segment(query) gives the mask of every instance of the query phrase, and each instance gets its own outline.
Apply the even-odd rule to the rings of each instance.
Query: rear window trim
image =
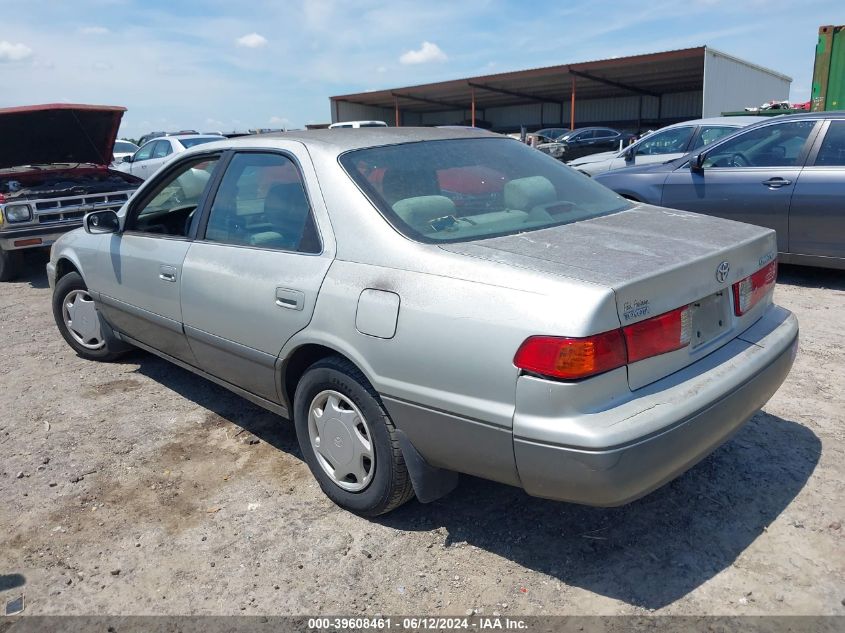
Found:
[[[630,200],[623,199],[624,205],[614,210],[593,215],[573,221],[564,221],[519,231],[505,231],[478,236],[440,240],[427,238],[407,224],[405,229],[398,227],[392,219],[390,213],[386,213],[379,198],[371,184],[367,182],[365,178],[358,179],[347,169],[342,160],[346,156],[357,152],[388,147],[407,146],[424,143],[438,143],[446,141],[469,140],[461,137],[444,139],[428,139],[395,143],[385,143],[378,145],[352,148],[341,153],[336,157],[339,166],[350,180],[372,205],[388,225],[402,237],[412,242],[435,246],[442,245],[467,243],[513,235],[518,235],[557,227],[569,224],[576,224],[580,222],[610,215],[628,210],[633,206]],[[520,141],[506,137],[496,138],[477,137],[470,140],[476,140],[520,143]],[[542,154],[555,162],[560,162],[547,155]]]

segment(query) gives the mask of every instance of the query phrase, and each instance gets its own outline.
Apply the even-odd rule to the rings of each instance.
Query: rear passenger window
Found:
[[[211,208],[205,236],[205,240],[229,244],[310,253],[320,253],[320,242],[301,176],[295,164],[288,158],[279,154],[239,153],[231,161],[222,180]]]
[[[815,162],[815,166],[845,166],[845,121],[841,120],[831,121]]]

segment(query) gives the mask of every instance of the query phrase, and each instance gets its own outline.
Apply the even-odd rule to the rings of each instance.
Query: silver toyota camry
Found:
[[[84,226],[55,242],[48,267],[56,323],[65,340],[83,358],[107,361],[134,347],[153,352],[293,421],[304,458],[325,493],[338,505],[365,516],[385,513],[415,496],[426,503],[451,491],[461,472],[521,487],[530,495],[594,505],[618,505],[636,499],[682,473],[723,443],[772,396],[788,374],[797,349],[798,324],[793,314],[771,303],[777,270],[775,231],[737,222],[628,201],[557,161],[512,139],[488,133],[451,129],[376,128],[327,130],[248,137],[203,145],[178,156],[144,184],[119,212],[95,211],[85,217]]]

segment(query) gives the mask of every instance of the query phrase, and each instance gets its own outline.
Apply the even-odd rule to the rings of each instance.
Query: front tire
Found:
[[[9,281],[17,277],[20,272],[23,265],[23,261],[22,252],[18,250],[14,250],[8,251],[0,249],[0,282],[4,282]]]
[[[374,389],[360,371],[348,360],[330,356],[312,365],[298,383],[294,399],[294,420],[298,441],[305,460],[324,493],[338,505],[359,515],[371,517],[386,513],[400,506],[413,496],[413,488],[396,435],[396,428]]]
[[[58,328],[63,337],[79,356],[89,360],[108,361],[116,359],[125,352],[125,347],[120,346],[108,330],[99,313],[83,279],[77,272],[70,272],[60,278],[56,284],[53,295],[52,305],[54,318]]]

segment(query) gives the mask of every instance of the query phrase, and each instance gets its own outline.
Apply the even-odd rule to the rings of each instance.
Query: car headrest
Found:
[[[445,196],[437,195],[428,195],[402,199],[393,205],[393,209],[400,218],[408,224],[415,227],[424,227],[432,220],[445,216],[455,215],[456,209],[454,202]]]
[[[504,204],[506,208],[528,211],[539,205],[554,202],[557,198],[557,194],[552,182],[542,176],[533,176],[511,180],[504,185]]]

